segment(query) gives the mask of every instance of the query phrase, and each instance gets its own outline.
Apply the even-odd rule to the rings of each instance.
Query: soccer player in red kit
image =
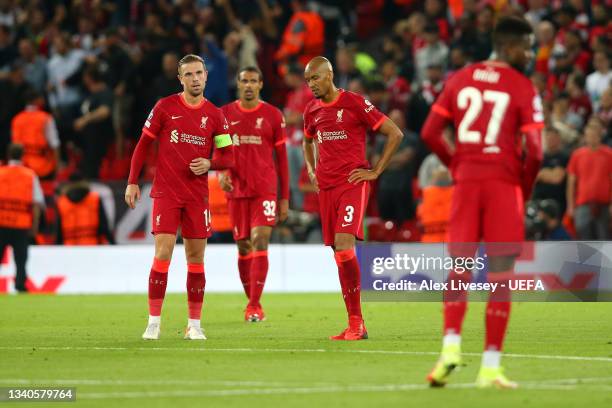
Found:
[[[315,57],[305,66],[305,79],[315,98],[306,107],[304,113],[304,138],[303,143],[305,162],[310,179],[318,191],[324,243],[333,248],[343,296],[348,315],[348,328],[338,335],[332,336],[332,340],[358,340],[367,338],[367,332],[362,318],[360,292],[360,268],[354,252],[355,239],[363,239],[363,218],[369,194],[369,182],[375,180],[383,172],[404,136],[398,127],[367,100],[357,94],[336,88],[333,83],[333,68],[325,57]],[[365,150],[367,129],[378,131],[388,137],[381,159],[370,169]],[[317,159],[315,164],[315,148]]]
[[[478,387],[516,388],[516,384],[506,378],[500,366],[501,352],[510,312],[511,296],[507,282],[514,269],[514,259],[520,252],[520,244],[524,238],[524,200],[529,198],[542,159],[541,132],[543,121],[540,98],[531,82],[523,73],[531,54],[530,42],[531,28],[527,22],[517,17],[506,17],[499,20],[493,33],[493,37],[496,59],[473,64],[457,72],[449,81],[433,106],[422,131],[422,139],[452,171],[455,184],[452,200],[449,230],[450,251],[452,256],[475,256],[477,243],[482,241],[487,245],[489,280],[499,282],[499,288],[490,294],[486,310],[486,336],[482,363],[477,380]],[[442,353],[438,362],[427,378],[432,386],[443,386],[452,370],[461,363],[460,346],[462,325],[467,304],[466,291],[452,290],[444,294],[444,333]],[[455,148],[453,153],[443,140],[442,133],[450,123],[455,129]],[[451,271],[447,281],[469,281],[472,273]]]
[[[211,233],[210,211],[208,207],[208,169],[229,169],[234,163],[232,142],[228,132],[228,125],[220,109],[204,98],[203,93],[207,77],[207,71],[203,59],[195,55],[187,55],[180,60],[178,68],[178,78],[183,86],[183,92],[160,99],[150,113],[145,123],[133,156],[125,197],[126,202],[132,209],[140,198],[140,191],[137,183],[149,145],[156,140],[159,145],[156,172],[151,193],[153,201],[152,218],[152,231],[155,236],[155,255],[149,277],[148,295],[149,299],[149,322],[142,339],[157,340],[160,334],[160,316],[167,283],[167,275],[176,239],[177,227],[181,226],[187,261],[187,293],[189,316],[184,339],[199,340],[206,339],[200,323],[201,312],[205,287],[204,254],[207,239]]]
[[[243,287],[249,301],[245,311],[245,321],[257,322],[264,320],[265,316],[260,300],[265,283],[268,270],[268,246],[273,227],[276,223],[278,210],[278,220],[282,222],[287,218],[289,191],[288,167],[286,147],[285,124],[283,116],[279,109],[261,100],[259,95],[264,83],[261,72],[257,67],[245,67],[239,71],[237,82],[239,99],[222,107],[222,111],[229,123],[234,146],[235,166],[220,178],[221,187],[227,192],[229,210],[233,225],[233,234],[238,246],[238,270]],[[278,192],[278,180],[280,180],[280,200],[277,200]]]

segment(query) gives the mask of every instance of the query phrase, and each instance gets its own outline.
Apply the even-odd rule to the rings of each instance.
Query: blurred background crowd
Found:
[[[4,157],[10,141],[25,144],[24,163],[38,173],[47,202],[38,243],[62,242],[57,225],[59,199],[75,189],[89,189],[94,180],[122,194],[129,170],[130,157],[147,114],[158,99],[181,90],[176,71],[178,59],[189,52],[204,57],[209,73],[205,96],[219,107],[236,98],[235,76],[239,68],[256,64],[264,74],[263,98],[283,110],[286,116],[291,183],[291,218],[276,231],[276,242],[321,242],[317,219],[317,199],[305,174],[301,149],[303,108],[312,97],[303,80],[303,67],[312,56],[325,55],[334,63],[336,86],[363,94],[402,128],[406,136],[386,171],[372,189],[366,224],[370,241],[443,241],[448,221],[452,183],[450,173],[422,144],[419,133],[431,106],[447,80],[457,69],[492,56],[491,32],[499,15],[522,15],[534,26],[534,59],[528,74],[543,98],[546,122],[543,138],[545,160],[527,210],[526,227],[530,239],[609,239],[612,207],[612,76],[611,61],[612,27],[609,0],[353,0],[0,0],[0,157]],[[232,238],[221,191],[212,174],[213,216],[217,233],[212,239],[222,242]],[[119,197],[115,208],[107,204],[106,229],[114,231],[122,203]],[[382,150],[381,136],[370,134],[368,156],[375,161]],[[155,149],[151,150],[142,178],[151,181],[155,171]],[[71,193],[76,203],[86,195]]]

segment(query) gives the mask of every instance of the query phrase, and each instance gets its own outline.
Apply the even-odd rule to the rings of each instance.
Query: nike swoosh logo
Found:
[[[345,224],[343,223],[342,222],[341,226],[344,227],[352,225],[352,223]]]
[[[320,117],[316,117],[318,118],[315,118],[315,123],[317,123],[320,119]]]
[[[275,219],[275,217],[270,217],[272,218],[267,218],[267,220],[268,222],[276,220]]]
[[[172,118],[173,120],[176,119],[183,117],[181,116],[171,116],[171,120]]]
[[[233,127],[235,125],[241,122],[239,121],[233,121],[231,122],[230,122]]]

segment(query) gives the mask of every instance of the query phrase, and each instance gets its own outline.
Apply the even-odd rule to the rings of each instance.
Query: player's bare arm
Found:
[[[303,149],[306,167],[309,178],[314,187],[316,192],[319,192],[318,182],[315,173],[315,151],[314,140],[311,138],[303,138]]]
[[[139,184],[128,184],[126,188],[125,195],[125,201],[128,206],[132,209],[134,209],[137,201],[140,201],[140,189],[138,185]]]
[[[225,172],[221,172],[220,174],[219,172],[219,183],[222,190],[226,192],[230,192],[233,191],[233,186],[232,182],[231,175]]]
[[[190,169],[194,174],[199,176],[207,173],[211,166],[211,161],[205,158],[198,157],[200,158],[197,158],[193,159],[189,165]]]
[[[384,147],[382,155],[372,169],[355,169],[351,171],[348,179],[349,183],[358,183],[364,181],[370,181],[378,178],[388,165],[391,158],[398,148],[403,137],[403,133],[391,119],[387,118],[380,128],[379,132],[386,136],[387,140]]]

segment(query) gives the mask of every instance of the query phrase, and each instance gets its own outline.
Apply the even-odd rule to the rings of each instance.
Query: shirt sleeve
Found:
[[[232,145],[232,140],[229,134],[229,125],[226,118],[221,109],[218,109],[218,119],[216,128],[213,135],[214,139],[214,147],[218,149]]]
[[[544,126],[544,118],[541,99],[536,90],[530,82],[526,87],[526,89],[523,98],[520,103],[519,107],[520,125],[520,131],[525,132],[531,129],[542,129]]]
[[[60,142],[59,136],[56,124],[54,118],[50,116],[46,124],[45,129],[45,136],[48,143],[50,147],[54,149],[59,148]]]
[[[165,120],[166,115],[161,104],[159,100],[154,107],[150,112],[144,125],[142,129],[142,133],[154,139],[156,139],[162,127]]]
[[[304,130],[304,137],[311,139],[313,138],[316,133],[316,130],[313,123],[312,122],[312,117],[310,113],[309,104],[308,104],[305,109],[303,116]]]
[[[374,106],[370,101],[359,95],[355,95],[355,105],[359,116],[362,122],[370,129],[377,131],[383,123],[387,117]]]
[[[452,78],[444,87],[441,93],[431,107],[431,111],[436,113],[442,116],[447,119],[452,120],[453,106],[453,90],[454,88]]]

